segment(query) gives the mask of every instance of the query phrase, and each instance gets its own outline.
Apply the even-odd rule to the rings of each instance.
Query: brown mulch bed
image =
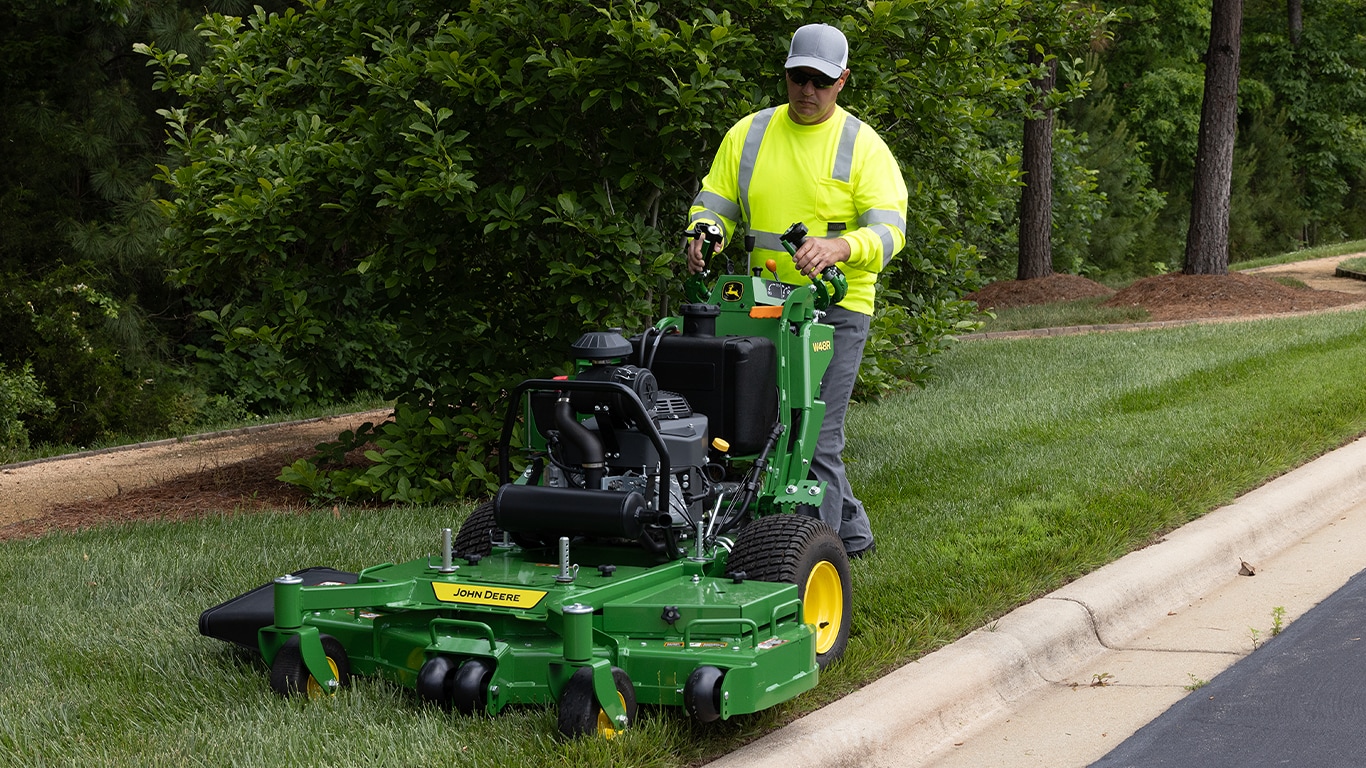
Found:
[[[1249,274],[1232,273],[1225,275],[1198,275],[1168,274],[1140,280],[1120,291],[1103,304],[1109,306],[1134,306],[1146,309],[1153,321],[1256,316],[1325,309],[1361,302],[1362,296],[1353,294],[1286,285],[1269,278]]]
[[[998,281],[990,284],[978,291],[968,294],[963,298],[976,302],[982,309],[1001,308],[1010,308],[1079,300],[1087,298],[1112,296],[1116,291],[1082,276],[1056,273],[1047,277],[1027,280]]]
[[[251,512],[265,510],[302,510],[308,506],[307,492],[302,489],[276,480],[282,468],[300,457],[291,452],[264,455],[229,465],[203,470],[144,488],[121,492],[112,497],[59,504],[40,517],[0,527],[0,541],[35,537],[57,531],[71,531],[103,525],[152,520],[178,521],[228,512]]]
[[[1174,273],[1139,280],[1117,292],[1081,276],[1056,274],[1048,277],[1021,281],[998,281],[964,297],[986,308],[1010,308],[1109,296],[1101,306],[1142,308],[1148,312],[1150,321],[1160,321],[1248,317],[1325,309],[1362,302],[1362,295],[1287,285],[1268,277],[1239,273],[1223,275],[1189,275]]]

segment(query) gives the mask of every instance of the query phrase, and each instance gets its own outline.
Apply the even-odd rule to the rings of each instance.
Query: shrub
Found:
[[[300,9],[249,17],[210,16],[203,26],[209,59],[197,70],[177,51],[142,46],[159,70],[158,87],[180,94],[184,107],[165,111],[174,158],[160,174],[174,195],[162,203],[170,228],[163,250],[176,261],[175,278],[198,298],[203,330],[196,352],[220,376],[218,386],[258,402],[283,403],[371,390],[397,394],[396,421],[379,429],[374,468],[331,476],[327,492],[395,498],[484,488],[501,393],[519,379],[560,369],[571,341],[587,328],[646,326],[677,300],[680,236],[689,203],[724,131],[741,115],[784,98],[780,73],[788,35],[805,19],[827,19],[847,29],[857,74],[846,105],[881,131],[903,163],[914,197],[908,249],[886,281],[898,304],[881,314],[871,392],[888,388],[887,371],[920,370],[969,310],[956,299],[975,279],[976,251],[954,233],[988,227],[1010,172],[979,140],[977,130],[1020,84],[1009,54],[1013,0],[985,8],[974,2],[740,2],[724,12],[682,2],[668,7],[626,1],[528,0],[456,8],[429,0],[304,2]]]
[[[0,461],[7,461],[18,452],[29,447],[29,436],[24,421],[25,416],[50,414],[55,408],[54,402],[43,396],[41,385],[33,375],[31,366],[26,365],[18,371],[11,373],[0,363]]]

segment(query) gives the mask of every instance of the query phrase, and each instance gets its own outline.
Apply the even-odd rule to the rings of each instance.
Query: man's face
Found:
[[[839,92],[844,86],[849,74],[847,68],[833,84],[826,76],[811,68],[802,67],[787,71],[785,77],[789,101],[789,115],[794,122],[805,125],[819,124],[829,118],[834,110]]]

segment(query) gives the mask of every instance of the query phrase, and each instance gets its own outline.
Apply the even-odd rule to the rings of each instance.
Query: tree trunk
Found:
[[[1052,92],[1056,79],[1057,59],[1047,62],[1045,77],[1030,81],[1038,96],[1031,110],[1042,113],[1039,119],[1025,119],[1022,152],[1023,185],[1019,207],[1017,279],[1024,280],[1050,276],[1053,272],[1051,245],[1052,170],[1054,110],[1043,108],[1045,96]],[[1042,55],[1034,51],[1030,56],[1031,64],[1042,65]]]
[[[1236,132],[1238,76],[1243,0],[1213,0],[1210,43],[1206,59],[1205,84],[1199,133],[1189,230],[1186,243],[1184,273],[1189,274],[1227,274],[1229,258],[1229,218],[1233,152]]]
[[[1287,4],[1288,18],[1288,25],[1289,39],[1292,45],[1298,47],[1300,43],[1303,30],[1303,0],[1288,0]]]

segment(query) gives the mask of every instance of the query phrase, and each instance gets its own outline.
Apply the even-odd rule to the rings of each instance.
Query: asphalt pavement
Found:
[[[1187,766],[1243,768],[1250,766],[1312,766],[1316,768],[1344,768],[1366,764],[1366,729],[1362,729],[1366,659],[1362,642],[1366,632],[1366,574],[1365,570],[1262,647],[1187,696],[1097,762],[1093,768],[1183,768]]]
[[[1137,551],[711,764],[723,768],[877,766],[953,768],[1187,765],[1366,767],[1361,711],[1366,708],[1365,655],[1355,653],[1366,635],[1366,577],[1352,580],[1366,565],[1366,442],[1358,440],[1303,466]],[[1336,707],[1345,716],[1325,718]]]

